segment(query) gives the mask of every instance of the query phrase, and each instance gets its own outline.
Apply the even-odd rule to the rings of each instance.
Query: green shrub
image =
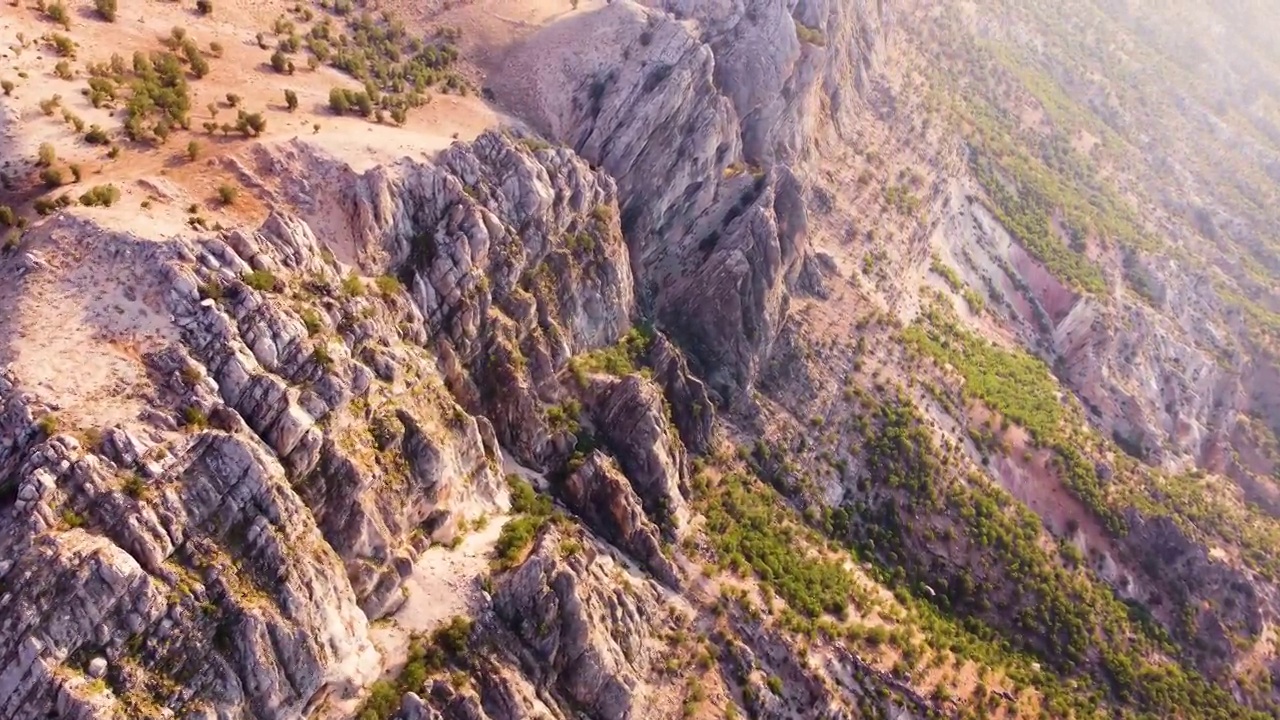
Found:
[[[208,425],[208,419],[203,410],[195,406],[187,406],[183,412],[184,425],[191,430],[197,430],[202,429]]]
[[[512,567],[522,558],[544,524],[545,518],[532,516],[520,516],[509,520],[501,529],[499,537],[494,546],[495,563],[498,568]]]
[[[0,205],[0,227],[10,228],[17,225],[17,215],[11,207],[6,205]]]
[[[277,280],[275,276],[268,271],[262,270],[251,272],[244,276],[243,281],[250,287],[256,290],[265,292],[274,290],[277,286]]]
[[[343,280],[342,286],[342,290],[345,295],[355,297],[363,295],[365,291],[365,287],[361,278],[353,272]]]
[[[330,89],[329,100],[329,108],[336,114],[344,114],[349,110],[350,106],[347,95],[347,90],[335,87]]]
[[[43,183],[50,188],[55,188],[65,184],[66,180],[65,175],[62,169],[53,167],[48,167],[43,170],[40,176]]]
[[[318,311],[311,308],[306,308],[301,312],[300,316],[305,328],[310,336],[315,336],[324,330],[325,325]]]
[[[284,94],[286,105],[290,112],[295,111],[298,107],[299,103],[297,93],[293,90],[289,89],[285,89]]]
[[[46,142],[41,144],[38,149],[38,154],[37,165],[41,167],[50,167],[57,161],[57,154],[55,149],[51,144]]]
[[[321,343],[315,347],[312,354],[312,358],[321,368],[328,369],[333,366],[334,361],[325,344]]]
[[[97,145],[105,145],[110,143],[110,137],[106,130],[95,124],[92,124],[85,136],[85,141],[90,144]]]
[[[217,188],[217,192],[219,200],[223,205],[231,205],[235,203],[239,196],[239,188],[228,183],[223,183]]]
[[[286,74],[289,65],[289,61],[287,57],[281,49],[277,49],[270,57],[270,63],[274,71],[281,74]]]
[[[235,126],[236,130],[247,136],[255,137],[261,134],[266,128],[266,118],[260,113],[249,113],[242,110],[238,112],[237,122]]]
[[[85,192],[80,198],[80,204],[87,206],[95,206],[110,207],[120,198],[120,191],[113,185],[108,184],[96,186]]]
[[[51,437],[57,433],[60,427],[60,422],[58,417],[51,413],[46,413],[39,418],[36,423],[37,428],[41,433],[47,437]]]
[[[84,526],[86,521],[84,517],[69,508],[64,508],[61,513],[62,522],[69,528],[75,529]]]
[[[389,275],[383,275],[375,279],[375,286],[380,294],[385,297],[391,297],[401,292],[402,286],[399,280],[393,276]]]
[[[198,159],[201,153],[201,147],[198,141],[192,140],[188,142],[187,151],[187,156],[189,161],[194,161]]]
[[[48,18],[60,25],[65,29],[69,29],[70,21],[70,15],[65,4],[59,1],[55,0],[55,2],[51,3],[46,6],[45,13]]]
[[[60,60],[55,65],[54,72],[57,77],[64,80],[70,80],[75,76],[67,60]]]
[[[58,55],[69,58],[74,58],[76,55],[76,44],[71,38],[65,35],[55,33],[50,37],[50,41]]]
[[[94,6],[99,15],[107,22],[115,22],[117,14],[117,0],[94,0]]]

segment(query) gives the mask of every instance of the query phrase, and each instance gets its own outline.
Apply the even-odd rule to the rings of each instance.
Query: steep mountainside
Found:
[[[2,15],[0,250],[0,717],[495,720],[526,718],[1262,718],[1280,715],[1280,560],[1280,216],[1280,58],[1270,43],[1280,15],[1264,3],[782,0],[634,2],[285,3],[19,0]]]

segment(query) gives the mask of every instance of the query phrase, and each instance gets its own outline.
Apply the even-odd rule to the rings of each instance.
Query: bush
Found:
[[[387,275],[378,277],[375,281],[375,285],[379,293],[385,297],[391,297],[398,293],[402,287],[399,280],[393,276]]]
[[[212,14],[214,9],[212,0],[197,0],[196,5],[197,12],[201,15],[206,16]]]
[[[530,516],[521,516],[510,520],[502,527],[499,537],[495,544],[495,560],[498,568],[506,568],[511,567],[521,559],[543,526],[545,518]]]
[[[69,36],[56,33],[51,36],[50,41],[58,55],[69,58],[74,58],[76,54],[76,44]]]
[[[207,60],[203,55],[198,46],[193,40],[188,39],[182,43],[183,53],[189,64],[192,72],[197,79],[205,77],[209,72],[211,68]]]
[[[36,424],[39,431],[46,436],[53,436],[58,432],[60,425],[58,417],[51,413],[47,413],[39,418]]]
[[[194,161],[199,158],[201,151],[201,147],[198,141],[192,140],[188,143],[187,150],[187,156],[190,161]]]
[[[95,206],[110,207],[120,198],[120,191],[114,185],[108,184],[94,187],[84,193],[80,198],[80,204],[87,206]]]
[[[221,57],[224,51],[223,47],[220,43],[216,41],[212,41],[209,45],[210,51],[215,57]]]
[[[43,143],[39,146],[38,153],[38,158],[37,165],[41,167],[49,167],[56,161],[57,157],[55,148],[49,143]]]
[[[69,169],[72,175],[74,182],[79,182],[82,180],[83,172],[82,167],[78,164],[73,163],[69,165]]]
[[[95,0],[94,6],[99,15],[107,22],[115,22],[117,13],[117,0]]]
[[[69,29],[70,19],[69,13],[66,6],[61,2],[53,2],[46,7],[45,14],[49,18],[66,29]]]
[[[6,205],[0,205],[0,227],[10,228],[16,226],[18,221],[15,211],[10,207]]]
[[[297,109],[299,103],[297,93],[290,89],[285,89],[284,92],[285,100],[288,110],[292,112]]]
[[[74,76],[68,61],[62,60],[55,64],[54,72],[57,77],[64,80],[71,80]]]
[[[235,127],[236,130],[247,136],[258,136],[265,130],[266,124],[266,118],[260,113],[248,113],[240,110]]]
[[[277,280],[273,274],[268,271],[253,271],[244,276],[243,280],[245,284],[257,291],[264,292],[273,291],[277,285]]]
[[[363,295],[365,291],[363,282],[359,276],[353,272],[344,279],[342,286],[342,290],[345,295],[354,297]]]
[[[335,114],[344,114],[350,109],[350,103],[345,89],[335,87],[330,90],[329,99],[329,106]]]
[[[289,60],[282,50],[278,49],[271,55],[270,63],[274,71],[281,74],[285,74],[288,70]]]
[[[84,132],[84,121],[78,116],[68,109],[63,109],[62,116],[65,123],[72,125],[76,133]]]
[[[239,195],[239,188],[230,184],[224,183],[218,187],[217,191],[220,202],[224,205],[231,205],[235,203]]]
[[[41,174],[41,179],[47,187],[54,188],[63,185],[66,181],[64,172],[60,168],[48,167]]]
[[[85,136],[85,141],[94,145],[105,145],[110,143],[110,138],[107,132],[98,125],[92,124]]]
[[[11,96],[12,92],[15,88],[15,84],[9,80],[0,81],[0,91],[2,91],[5,96]]]

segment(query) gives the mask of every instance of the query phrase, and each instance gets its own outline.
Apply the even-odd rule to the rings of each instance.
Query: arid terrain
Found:
[[[1280,716],[1280,113],[1280,11],[1262,2],[799,0],[704,1],[4,0],[0,31],[0,719],[451,720],[714,718],[1272,718]]]

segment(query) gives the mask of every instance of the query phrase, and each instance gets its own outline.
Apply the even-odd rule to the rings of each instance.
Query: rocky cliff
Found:
[[[459,520],[498,507],[500,443],[529,464],[543,463],[573,443],[547,428],[542,396],[558,392],[557,373],[573,354],[611,343],[629,326],[633,300],[627,256],[618,233],[612,183],[563,150],[532,151],[496,133],[452,150],[432,165],[406,164],[361,180],[350,210],[369,221],[367,245],[387,254],[403,280],[341,268],[302,220],[276,213],[258,230],[160,240],[106,231],[70,214],[52,222],[93,242],[98,257],[128,257],[158,283],[158,310],[171,318],[176,341],[142,359],[152,382],[151,407],[143,417],[113,427],[62,427],[57,413],[12,374],[4,379],[4,553],[3,715],[24,718],[56,707],[69,717],[105,717],[113,706],[135,717],[163,708],[190,716],[298,717],[333,692],[352,692],[380,667],[368,638],[369,623],[403,603],[402,582],[427,544],[452,538]],[[690,381],[668,371],[667,380],[685,388]]]

